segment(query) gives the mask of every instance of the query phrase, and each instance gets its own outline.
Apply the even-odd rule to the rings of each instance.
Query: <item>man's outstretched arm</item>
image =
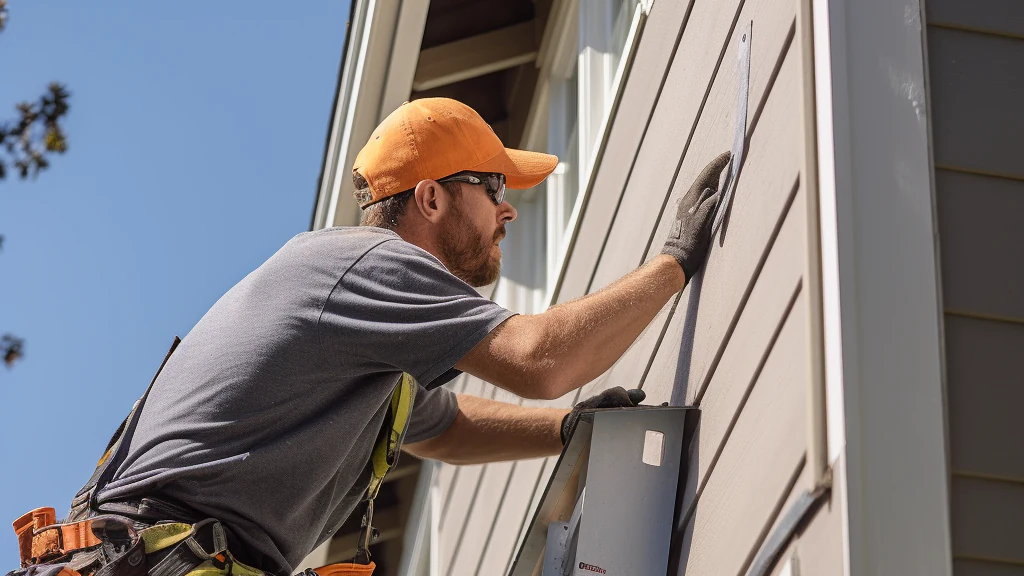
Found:
[[[485,399],[470,395],[457,395],[458,411],[454,420],[446,431],[431,439],[404,446],[404,450],[420,458],[429,458],[453,464],[471,464],[548,456],[557,454],[577,423],[582,410],[600,408],[629,407],[638,405],[646,397],[641,390],[627,390],[615,386],[577,404],[573,409],[531,408]]]
[[[675,225],[661,254],[640,268],[598,292],[553,307],[541,314],[512,317],[493,331],[467,354],[455,367],[524,397],[548,399],[557,398],[591,381],[612,366],[674,294],[681,290],[703,263],[710,244],[712,214],[718,199],[717,181],[729,158],[727,152],[712,161],[700,175],[679,205]]]
[[[451,464],[472,464],[558,455],[561,449],[560,430],[564,416],[570,412],[565,409],[539,408],[526,407],[462,394],[458,396],[458,412],[455,419],[446,431],[436,437],[420,442],[405,445],[403,449],[414,456],[438,460]]]

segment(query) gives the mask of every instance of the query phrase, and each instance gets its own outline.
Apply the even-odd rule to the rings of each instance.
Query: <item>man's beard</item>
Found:
[[[457,205],[455,204],[447,223],[443,226],[439,240],[439,250],[450,272],[473,287],[479,287],[494,283],[500,274],[500,260],[492,261],[491,254],[493,243],[497,243],[506,234],[503,226],[495,231],[492,243],[485,243]]]

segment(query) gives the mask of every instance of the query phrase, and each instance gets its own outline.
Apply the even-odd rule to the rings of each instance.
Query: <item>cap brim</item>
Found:
[[[473,171],[503,173],[506,178],[506,186],[511,189],[525,189],[533,187],[541,183],[557,166],[558,158],[553,155],[536,152],[505,148],[504,152],[472,168]]]

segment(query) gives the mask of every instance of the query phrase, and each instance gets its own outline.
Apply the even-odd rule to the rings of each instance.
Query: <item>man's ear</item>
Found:
[[[450,209],[452,198],[441,184],[433,180],[422,180],[417,185],[414,191],[412,201],[416,209],[423,218],[431,223],[438,223],[446,211]]]

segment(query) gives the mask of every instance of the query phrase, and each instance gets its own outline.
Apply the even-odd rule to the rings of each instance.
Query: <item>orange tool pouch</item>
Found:
[[[55,511],[52,507],[34,509],[14,521],[13,526],[17,536],[22,567],[46,562],[66,555],[76,551],[100,545],[102,541],[93,534],[90,521],[85,521],[67,524],[57,524]]]
[[[342,563],[328,565],[311,570],[305,572],[304,576],[314,576],[308,572],[313,572],[319,576],[371,576],[375,568],[375,563],[371,562],[368,564]]]

